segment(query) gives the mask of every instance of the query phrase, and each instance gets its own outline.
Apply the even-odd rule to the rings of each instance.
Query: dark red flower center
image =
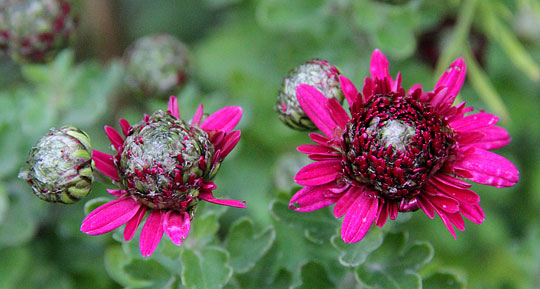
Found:
[[[199,190],[209,178],[214,150],[214,146],[209,140],[207,133],[197,127],[193,127],[159,110],[150,117],[134,126],[125,140],[121,152],[116,158],[121,182],[130,194],[136,197],[139,202],[153,208],[162,209],[167,208],[181,210],[196,203]]]
[[[452,131],[446,121],[435,113],[432,107],[419,101],[417,97],[397,95],[377,95],[370,103],[353,115],[343,136],[344,154],[343,161],[345,174],[353,181],[369,186],[379,193],[380,197],[395,199],[409,198],[418,194],[429,177],[440,169],[446,160],[454,143]]]

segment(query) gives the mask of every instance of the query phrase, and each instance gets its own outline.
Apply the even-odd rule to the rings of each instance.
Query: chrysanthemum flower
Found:
[[[302,168],[295,177],[295,181],[304,187],[295,194],[290,202],[290,208],[299,211],[311,211],[335,204],[333,212],[336,218],[345,216],[340,234],[345,242],[352,243],[362,239],[373,223],[382,227],[388,218],[395,219],[398,213],[422,209],[430,219],[438,214],[452,235],[456,238],[454,227],[463,231],[465,227],[463,217],[475,223],[482,223],[485,217],[479,204],[480,198],[463,179],[496,187],[513,186],[519,180],[519,174],[515,166],[508,160],[487,150],[501,148],[510,142],[510,137],[505,129],[495,126],[499,117],[483,112],[464,116],[473,109],[465,106],[465,102],[453,107],[454,101],[465,79],[466,66],[462,58],[455,61],[439,80],[433,91],[423,92],[421,85],[414,85],[407,93],[401,86],[401,76],[399,72],[395,80],[389,75],[387,58],[378,50],[374,50],[371,61],[371,78],[367,77],[361,94],[346,77],[340,76],[340,83],[350,108],[351,116],[333,99],[327,99],[319,91],[308,85],[300,85],[297,89],[297,97],[303,109],[324,135],[311,133],[310,138],[317,144],[301,145],[298,150],[316,161]]]
[[[169,102],[167,112],[158,111],[149,116],[145,115],[142,121],[132,126],[122,118],[120,122],[124,137],[113,128],[106,125],[105,130],[113,146],[117,152],[115,156],[94,150],[93,157],[96,168],[119,185],[120,190],[108,190],[116,199],[101,206],[90,213],[82,222],[81,231],[91,235],[97,235],[109,232],[125,224],[124,237],[126,241],[131,239],[146,213],[150,212],[141,232],[140,241],[140,251],[144,257],[151,255],[157,246],[165,232],[174,244],[181,245],[188,234],[191,222],[197,203],[202,200],[212,203],[236,207],[246,207],[241,201],[216,199],[211,192],[217,187],[212,180],[224,159],[238,143],[240,136],[240,130],[232,131],[241,118],[242,112],[240,107],[224,107],[203,120],[203,105],[199,106],[191,122],[187,123],[180,118],[176,98],[171,96]]]

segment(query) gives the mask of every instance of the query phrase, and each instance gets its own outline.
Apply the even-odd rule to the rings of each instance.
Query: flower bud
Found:
[[[35,147],[30,150],[27,163],[30,167],[19,174],[19,178],[26,180],[32,187],[34,194],[41,199],[50,202],[69,204],[73,203],[86,196],[92,188],[93,172],[90,141],[88,135],[80,129],[70,126],[65,126],[59,129],[51,129],[50,132],[39,140]]]
[[[68,45],[76,22],[74,14],[69,3],[65,0],[4,0],[0,7],[0,50],[3,46],[14,60],[26,62],[44,62],[49,60],[57,54],[60,50]]]
[[[119,166],[120,178],[124,186],[128,188],[128,192],[133,195],[141,202],[152,208],[160,209],[169,208],[176,208],[186,202],[198,196],[199,190],[203,182],[211,179],[213,167],[214,146],[210,141],[207,133],[198,127],[193,127],[181,120],[161,111],[157,111],[147,119],[133,126],[133,131],[125,140],[119,160]]]
[[[341,103],[344,97],[339,84],[339,77],[340,73],[339,69],[328,62],[320,59],[314,59],[305,63],[290,71],[287,77],[284,78],[280,89],[275,108],[279,115],[280,120],[291,128],[302,131],[309,130],[315,130],[316,127],[303,110],[298,101],[296,95],[296,87],[301,84],[307,84],[316,88],[324,95],[328,98],[333,98],[337,100]]]
[[[124,57],[126,68],[126,82],[130,89],[136,93],[145,97],[168,97],[177,93],[178,91],[185,83],[187,75],[188,59],[188,50],[186,46],[176,38],[166,34],[160,34],[143,37],[136,42],[125,52]]]

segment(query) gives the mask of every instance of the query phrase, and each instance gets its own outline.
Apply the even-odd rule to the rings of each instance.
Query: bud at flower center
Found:
[[[377,97],[357,114],[348,125],[343,138],[346,153],[344,159],[345,164],[344,169],[347,176],[352,180],[367,185],[385,197],[395,199],[411,197],[419,193],[429,176],[438,171],[446,160],[450,150],[454,144],[452,132],[445,120],[438,117],[431,107],[410,96],[388,95]]]
[[[167,208],[181,210],[185,209],[186,204],[195,205],[191,200],[196,198],[203,181],[208,180],[214,153],[214,146],[210,141],[206,132],[196,127],[192,127],[183,121],[161,111],[157,111],[150,117],[135,125],[125,141],[119,160],[119,168],[121,181],[129,193],[137,198],[139,202],[152,208],[163,209]]]

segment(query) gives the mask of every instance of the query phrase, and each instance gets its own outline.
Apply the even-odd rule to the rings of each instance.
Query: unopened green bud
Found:
[[[59,129],[51,129],[50,132],[39,140],[35,147],[30,150],[27,162],[29,168],[20,172],[19,178],[26,180],[32,187],[34,194],[41,199],[50,202],[62,203],[67,204],[73,203],[83,198],[91,191],[93,178],[93,170],[91,154],[91,147],[88,135],[83,131],[77,128],[70,126],[65,126]]]
[[[4,47],[14,60],[26,62],[41,62],[48,61],[69,44],[75,26],[76,20],[70,4],[65,0],[3,0],[0,9],[0,47]]]
[[[124,57],[126,68],[126,82],[130,89],[138,94],[148,98],[157,97],[165,98],[177,94],[179,89],[183,87],[187,79],[188,57],[188,48],[181,42],[172,36],[165,34],[159,34],[144,37],[135,42],[133,45],[126,50]]]
[[[305,84],[310,85],[316,88],[327,98],[333,98],[337,100],[341,103],[344,97],[339,84],[339,77],[340,73],[339,69],[328,62],[320,59],[314,59],[305,63],[290,71],[287,77],[284,78],[280,89],[275,108],[279,115],[280,120],[291,128],[298,130],[315,130],[316,127],[303,110],[298,102],[296,94],[296,87],[301,84]]]

